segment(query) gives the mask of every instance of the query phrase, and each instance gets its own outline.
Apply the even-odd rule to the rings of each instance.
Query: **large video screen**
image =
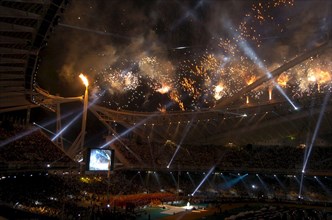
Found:
[[[99,149],[95,149],[91,148],[88,152],[88,170],[91,171],[104,171],[113,170],[114,164],[114,150]]]

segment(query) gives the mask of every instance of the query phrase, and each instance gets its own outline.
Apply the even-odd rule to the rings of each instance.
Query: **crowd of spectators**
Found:
[[[90,219],[91,216],[118,217],[128,219],[127,217],[132,215],[135,207],[148,205],[151,203],[171,201],[175,200],[175,195],[171,193],[156,192],[146,193],[139,193],[135,187],[128,182],[119,183],[123,178],[123,174],[119,173],[107,181],[106,175],[81,175],[59,174],[54,175],[46,173],[19,173],[0,177],[0,200],[2,204],[6,204],[10,207],[51,217],[70,219]],[[125,193],[122,189],[126,189]],[[131,206],[132,208],[128,211]]]
[[[75,166],[75,163],[60,149],[43,133],[38,129],[34,127],[12,126],[0,126],[0,141],[3,145],[0,149],[0,158],[1,170],[14,170],[23,169],[35,170],[44,169],[51,166],[56,167],[62,167]]]
[[[0,161],[2,170],[0,170],[0,201],[11,207],[52,217],[68,219],[87,219],[97,216],[101,218],[114,217],[118,219],[135,219],[134,210],[139,207],[182,199],[202,201],[206,199],[229,200],[239,199],[285,201],[301,201],[320,202],[331,205],[332,176],[327,175],[315,176],[305,173],[301,181],[301,170],[306,149],[302,148],[282,146],[252,146],[236,147],[207,145],[203,146],[177,146],[171,142],[160,145],[156,143],[139,143],[124,139],[111,146],[124,156],[128,163],[121,169],[116,169],[109,175],[104,172],[89,174],[78,172],[73,173],[71,164],[75,163],[39,130],[30,127],[0,126],[0,142],[5,143],[0,149]],[[332,149],[327,147],[313,147],[307,166],[308,171],[314,170],[329,173],[332,167]],[[48,163],[53,167],[60,164],[68,164],[61,169],[70,168],[70,172],[51,172],[47,168]],[[34,172],[26,168],[39,168],[39,172]],[[298,192],[302,183],[301,193]],[[25,166],[23,172],[20,166]],[[178,153],[173,157],[174,152]],[[214,170],[209,169],[214,166]]]
[[[272,176],[260,174],[259,177],[255,174],[244,175],[232,173],[223,174],[213,173],[200,185],[206,174],[198,172],[180,172],[176,173],[162,172],[115,171],[109,177],[104,173],[83,175],[77,174],[20,173],[0,177],[0,202],[19,209],[52,217],[63,217],[67,219],[75,219],[79,216],[86,219],[92,216],[134,216],[136,211],[145,206],[164,204],[179,200],[189,201],[193,204],[212,201],[217,201],[222,204],[238,201],[255,202],[270,202],[281,203],[292,202],[299,205],[305,202],[319,204],[324,207],[332,205],[331,194],[332,179],[323,177],[305,177],[301,198],[298,197],[299,183],[299,177],[278,175],[278,180]]]
[[[121,161],[125,166],[125,168],[163,169],[167,168],[185,170],[194,170],[198,168],[205,170],[213,166],[219,167],[222,170],[240,170],[247,171],[256,170],[269,171],[292,170],[295,172],[302,169],[304,156],[308,150],[306,147],[282,146],[240,146],[194,145],[190,146],[184,145],[176,145],[170,141],[163,144],[150,142],[148,143],[138,142],[134,140],[123,139],[113,144],[110,148],[116,149],[116,153],[121,154],[125,161]],[[0,160],[1,166],[6,162],[9,169],[11,164],[16,168],[24,162],[30,166],[43,167],[54,164],[69,164],[73,161],[61,150],[41,131],[35,127],[25,128],[14,126],[0,126],[0,142],[5,143],[0,150]],[[332,169],[332,147],[325,147],[315,146],[311,149],[306,167],[306,171],[327,172]]]
[[[155,143],[138,143],[134,141],[124,140],[120,141],[111,146],[124,156],[129,163],[129,167],[140,168],[138,167],[154,168],[156,169],[170,166],[176,169],[189,170],[199,167],[205,169],[213,166],[217,166],[224,170],[246,170],[259,169],[268,171],[285,170],[301,170],[303,166],[303,159],[307,149],[302,147],[284,146],[232,146],[234,147],[210,145],[200,146],[196,145],[188,146],[184,145],[180,146],[170,143],[161,144]],[[306,168],[309,171],[328,171],[332,169],[332,165],[331,161],[332,155],[332,147],[324,147],[314,146],[311,151]]]
[[[331,217],[331,215],[325,211],[307,208],[297,208],[274,206],[268,206],[266,207],[262,207],[257,210],[253,208],[252,209],[248,208],[244,211],[242,211],[238,213],[225,218],[223,219],[228,220],[239,220],[244,219],[248,220],[253,219],[272,219],[276,220],[281,219],[328,219],[327,216]]]

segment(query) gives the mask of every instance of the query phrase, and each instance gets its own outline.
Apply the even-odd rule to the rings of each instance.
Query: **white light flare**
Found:
[[[214,89],[214,93],[215,91],[214,96],[214,97],[217,101],[218,100],[222,97],[221,93],[224,89],[222,85],[221,84],[217,85]]]
[[[183,133],[183,137],[182,135],[180,142],[177,146],[177,148],[172,157],[170,161],[167,166],[168,170],[169,169],[174,159],[177,154],[177,153],[180,148],[182,144],[182,143],[187,135],[192,125],[193,121],[193,119],[189,122],[191,123],[187,123],[186,127]]]
[[[86,76],[81,73],[79,76],[81,79],[84,85],[87,87],[89,86],[89,82]]]
[[[171,89],[171,87],[167,85],[163,84],[162,83],[162,87],[156,90],[158,92],[162,94],[164,94],[168,93]]]
[[[203,179],[191,195],[191,196],[195,196],[194,195],[201,186],[206,180],[213,171],[215,168],[215,166],[213,166],[209,171],[207,174],[208,175],[205,175]]]
[[[286,99],[292,106],[295,110],[298,110],[298,108],[290,99],[280,86],[275,81],[271,73],[267,68],[264,63],[260,60],[255,52],[249,45],[245,40],[242,40],[238,42],[238,44],[243,51],[247,56],[249,58],[262,70],[263,70],[266,75],[277,89]],[[229,30],[234,30],[233,26],[229,20],[228,20],[224,23],[225,25],[225,27]],[[233,31],[231,31],[231,33],[235,39],[237,34]]]
[[[320,113],[319,117],[317,121],[315,129],[312,137],[311,142],[307,149],[307,155],[304,161],[304,162],[303,166],[302,171],[305,172],[307,164],[309,158],[314,144],[316,140],[317,135],[319,130],[324,113],[327,105],[327,103],[330,97],[330,93],[327,93],[324,99]]]
[[[63,132],[67,130],[69,126],[73,124],[78,118],[82,116],[83,112],[80,111],[67,125],[54,136],[51,140],[51,141],[55,141]],[[99,97],[97,98],[90,103],[88,103],[90,104],[86,107],[89,108],[95,104],[98,100]]]

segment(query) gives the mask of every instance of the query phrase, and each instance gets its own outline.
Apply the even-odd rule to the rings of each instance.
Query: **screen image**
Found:
[[[114,151],[113,150],[95,149],[90,149],[88,157],[89,162],[88,165],[88,170],[91,171],[105,171],[112,170],[113,166]]]

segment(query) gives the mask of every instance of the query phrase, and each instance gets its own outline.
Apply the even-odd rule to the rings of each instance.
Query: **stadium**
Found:
[[[332,71],[331,50],[332,4],[329,0],[307,1],[294,0],[248,1],[187,0],[183,1],[139,0],[110,1],[102,0],[87,1],[69,0],[2,0],[0,6],[0,219],[249,219],[332,219]]]

